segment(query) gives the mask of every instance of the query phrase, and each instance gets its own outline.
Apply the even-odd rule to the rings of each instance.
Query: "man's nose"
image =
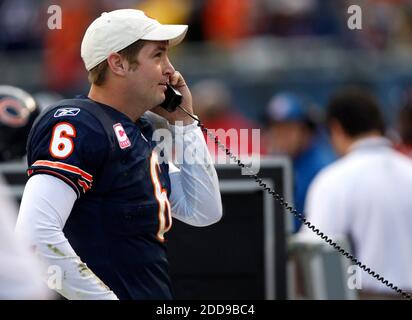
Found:
[[[169,59],[170,58],[167,58],[165,59],[164,74],[170,75],[169,76],[173,74],[174,74],[175,70]]]

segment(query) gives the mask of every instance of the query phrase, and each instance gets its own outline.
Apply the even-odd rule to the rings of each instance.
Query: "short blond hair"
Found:
[[[140,51],[144,46],[146,42],[145,40],[138,40],[127,47],[118,52],[121,55],[128,61],[130,65],[130,69],[135,70],[139,64],[136,57]],[[89,83],[99,86],[103,85],[105,81],[106,77],[107,70],[109,66],[108,65],[107,59],[102,62],[90,70],[88,76]]]

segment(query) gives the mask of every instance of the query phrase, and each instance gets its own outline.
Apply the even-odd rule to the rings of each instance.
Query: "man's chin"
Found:
[[[164,102],[165,98],[166,97],[161,97],[163,98],[157,99],[157,102],[153,102],[153,104],[151,104],[151,105],[148,109],[148,110],[153,111],[153,109],[158,108],[156,107],[160,107],[160,105]]]
[[[152,111],[162,108],[163,109],[160,104],[162,103],[160,103],[150,108],[149,110]]]
[[[159,105],[151,109],[150,110],[150,111],[159,115],[163,117],[167,117],[168,114],[171,114],[169,112]]]

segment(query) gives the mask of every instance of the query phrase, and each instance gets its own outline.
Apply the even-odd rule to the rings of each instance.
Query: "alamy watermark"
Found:
[[[60,6],[58,5],[50,5],[47,10],[47,12],[49,16],[47,21],[47,25],[50,30],[62,29],[62,10]]]
[[[360,268],[356,265],[350,265],[347,270],[347,274],[349,275],[347,281],[347,287],[351,290],[358,290],[362,289],[362,272]]]
[[[206,165],[212,162],[216,164],[235,164],[234,159],[228,156],[225,150],[217,146],[215,139],[207,135],[205,144],[198,143],[203,139],[203,135],[200,131],[189,133],[184,133],[182,127],[173,134],[170,130],[163,128],[153,131],[152,140],[158,143],[155,149],[159,159],[159,163],[167,163],[170,161],[177,165],[188,164],[193,165],[197,164]],[[230,152],[245,165],[241,172],[242,175],[258,174],[260,167],[260,129],[231,129],[227,130],[221,129],[208,129],[208,133],[213,137],[217,137],[222,144],[230,146]],[[176,129],[183,123],[176,122]]]
[[[63,274],[62,268],[60,266],[56,265],[50,265],[47,270],[48,277],[47,280],[47,285],[49,289],[56,290],[61,290],[62,288]]]
[[[347,21],[347,25],[350,30],[361,30],[362,28],[362,10],[360,6],[358,5],[352,5],[348,7],[347,13],[350,14],[350,15]]]

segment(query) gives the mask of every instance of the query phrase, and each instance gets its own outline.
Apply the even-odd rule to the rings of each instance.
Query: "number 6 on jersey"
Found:
[[[65,122],[61,122],[54,126],[51,140],[50,144],[49,149],[50,154],[55,158],[64,159],[71,155],[74,150],[74,143],[72,138],[76,137],[76,131],[74,126],[70,124]]]
[[[154,194],[159,206],[158,213],[159,224],[159,228],[157,233],[157,237],[162,243],[164,240],[164,234],[169,231],[172,225],[171,209],[169,201],[167,195],[167,190],[161,187],[161,183],[159,178],[159,174],[160,168],[157,153],[153,151],[150,160],[150,173],[154,190]]]

